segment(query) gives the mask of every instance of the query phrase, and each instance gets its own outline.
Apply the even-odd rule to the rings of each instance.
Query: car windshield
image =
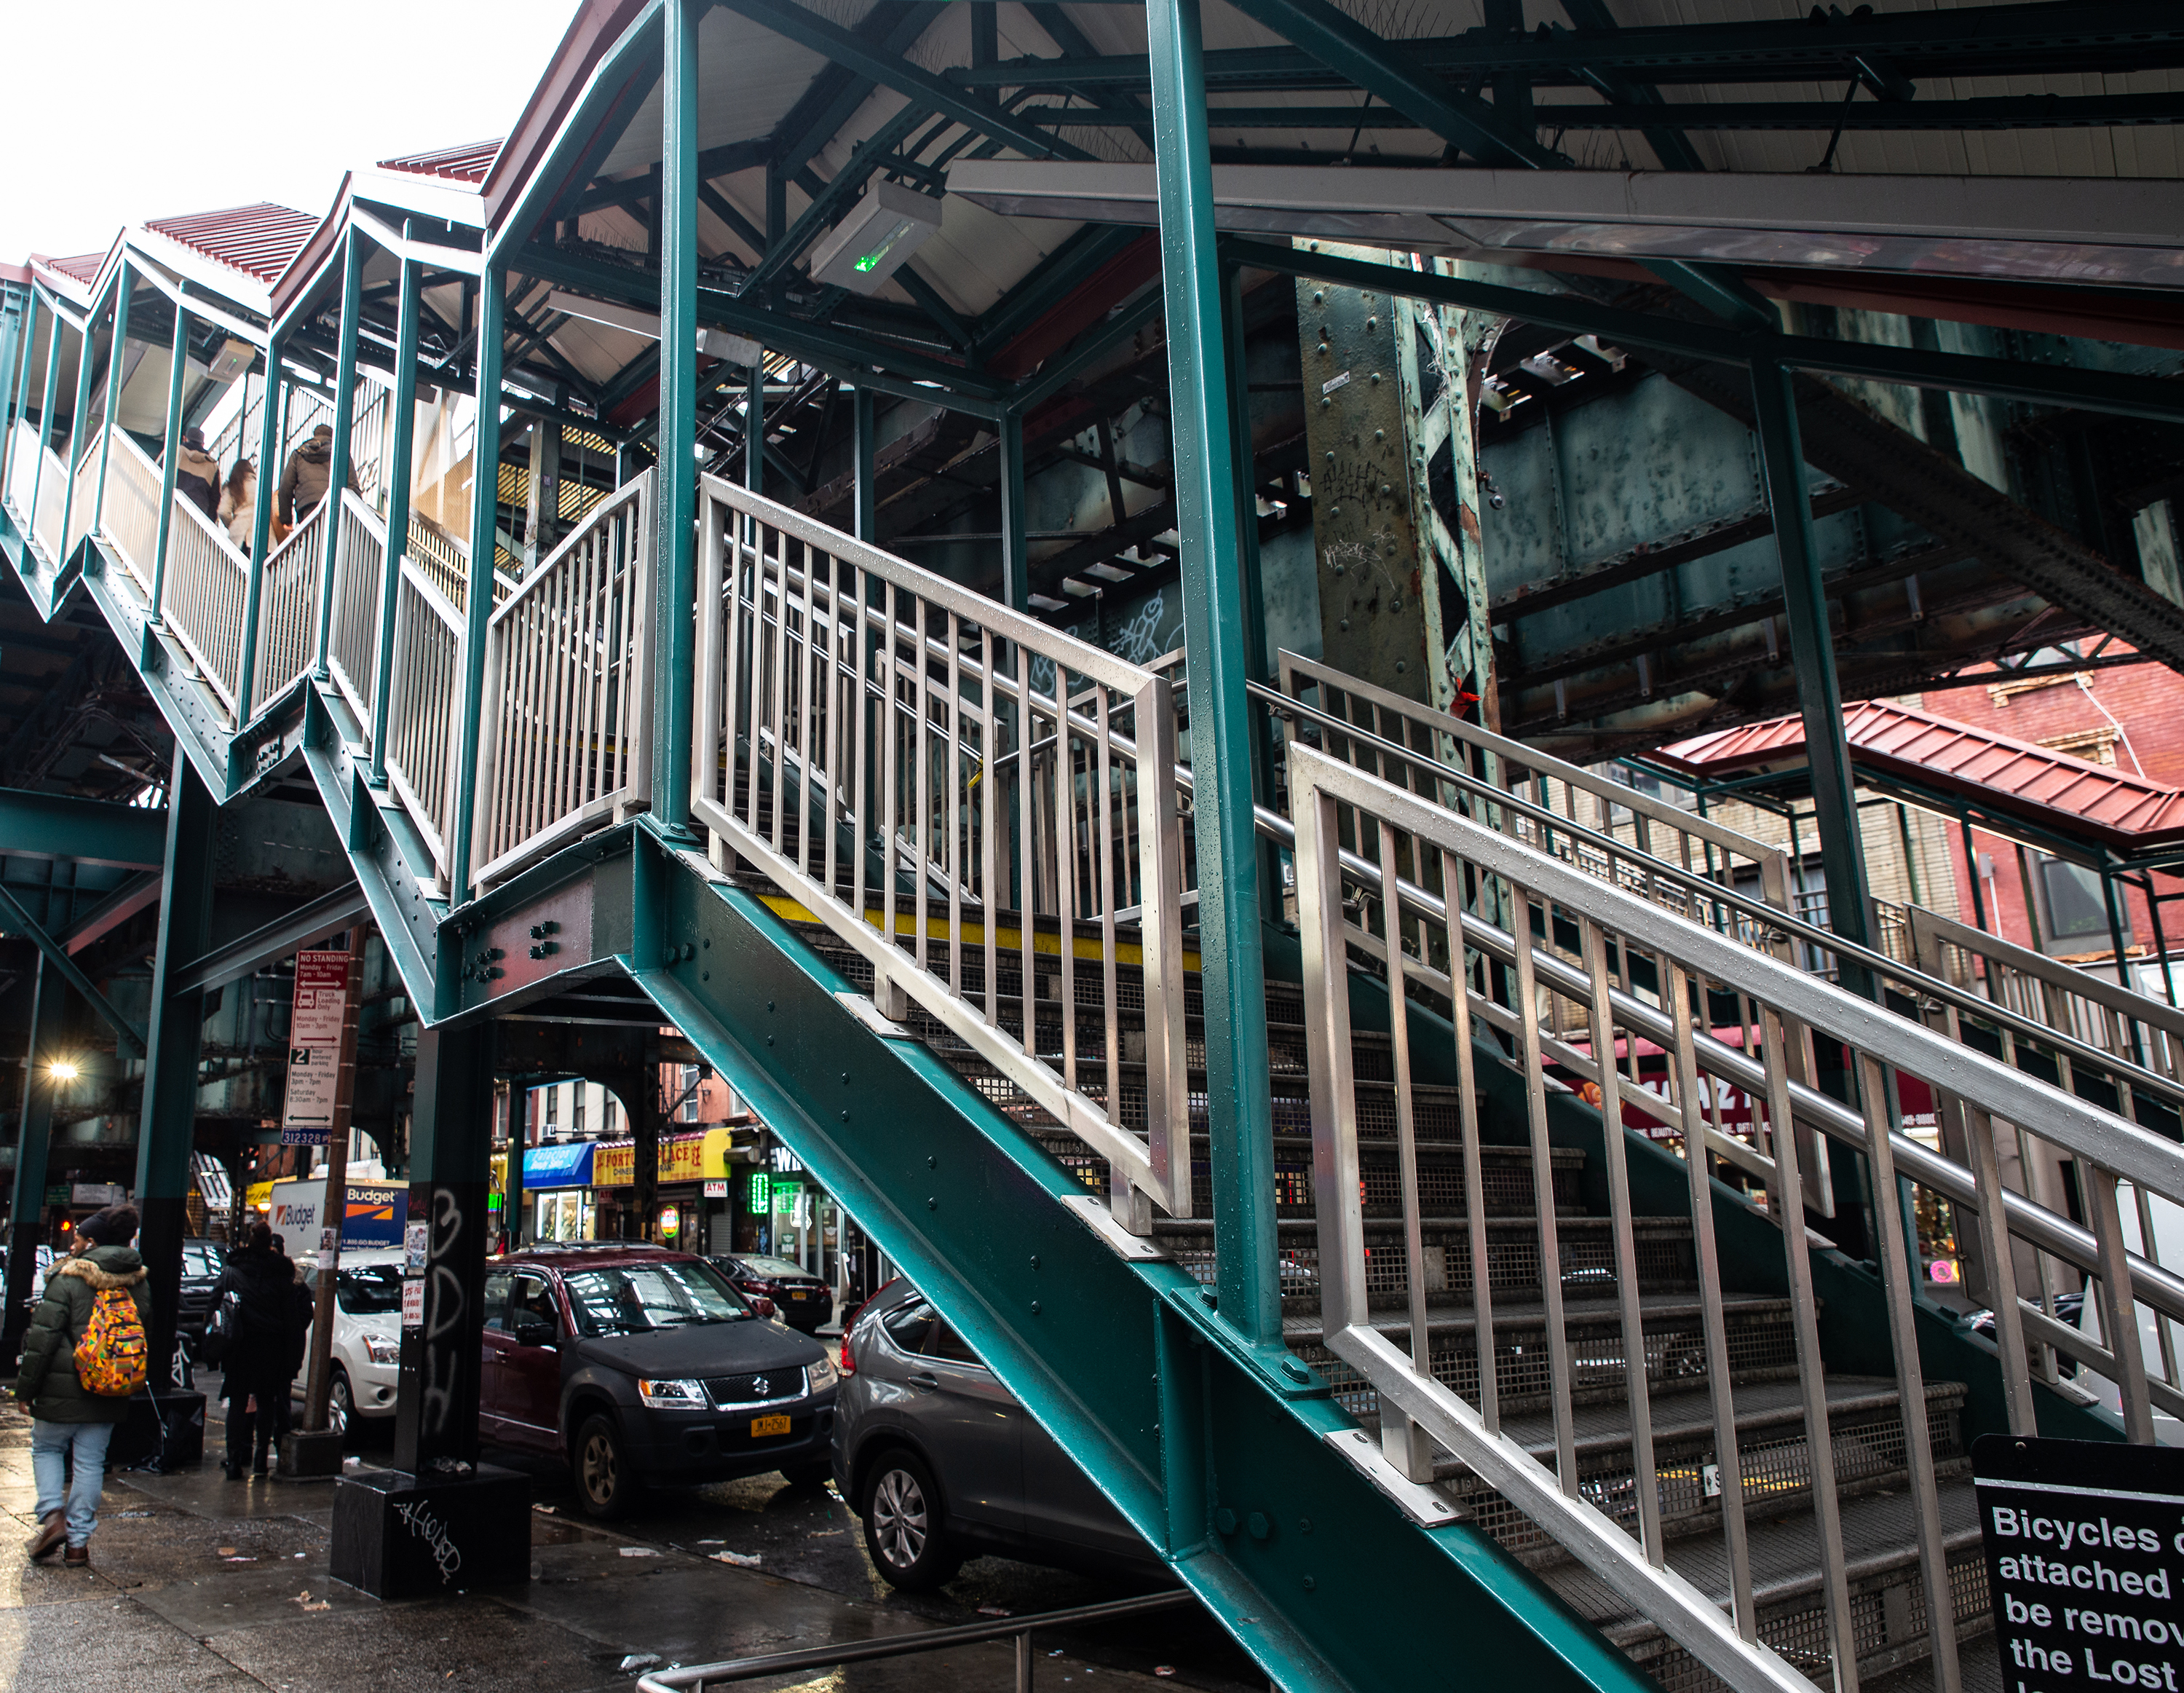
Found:
[[[645,1333],[664,1328],[744,1320],[754,1314],[710,1267],[696,1262],[630,1264],[565,1271],[563,1279],[579,1333],[588,1336]]]
[[[354,1269],[343,1268],[338,1271],[337,1293],[341,1310],[351,1316],[377,1315],[398,1312],[401,1305],[402,1276],[398,1265],[387,1264]]]
[[[750,1255],[740,1260],[747,1273],[769,1279],[788,1277],[803,1277],[809,1274],[800,1265],[783,1258],[767,1255]]]

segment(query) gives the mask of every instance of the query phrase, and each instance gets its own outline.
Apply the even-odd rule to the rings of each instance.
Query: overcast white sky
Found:
[[[501,136],[512,125],[577,8],[574,0],[370,0],[369,4],[315,5],[305,0],[211,0],[195,5],[165,0],[0,5],[6,42],[9,169],[0,181],[0,261],[20,262],[32,250],[58,256],[106,249],[122,224],[270,200],[318,215],[329,209],[344,170],[383,158]]]

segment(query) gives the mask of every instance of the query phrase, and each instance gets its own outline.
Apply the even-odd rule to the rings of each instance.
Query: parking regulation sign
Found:
[[[2005,1693],[2184,1693],[2184,1450],[2137,1445],[1989,1434],[1975,1442],[1971,1454]]]
[[[328,1143],[337,1109],[343,1031],[349,1009],[352,955],[344,951],[304,951],[297,955],[287,1073],[281,1141],[283,1145],[321,1145]]]

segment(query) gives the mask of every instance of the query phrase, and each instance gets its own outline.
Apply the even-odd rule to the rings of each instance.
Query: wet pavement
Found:
[[[624,1659],[652,1653],[666,1665],[827,1645],[1097,1602],[1148,1590],[1126,1583],[982,1557],[938,1594],[897,1595],[872,1571],[858,1524],[831,1489],[790,1489],[777,1475],[652,1495],[630,1519],[602,1527],[577,1517],[565,1470],[488,1451],[533,1476],[532,1580],[527,1588],[386,1604],[331,1580],[326,1571],[332,1484],[260,1479],[227,1483],[216,1460],[176,1476],[109,1472],[87,1572],[31,1563],[0,1544],[0,1687],[95,1686],[105,1693],[276,1689],[302,1693],[420,1693],[426,1689],[627,1690],[637,1678]],[[1212,1693],[1257,1693],[1268,1685],[1208,1617],[1189,1606],[1176,1613],[1037,1637],[1036,1685],[1042,1690],[1195,1687]],[[1012,1647],[999,1643],[743,1684],[761,1689],[898,1693],[1014,1688]],[[0,1395],[0,1524],[26,1538],[34,1526],[29,1419]]]

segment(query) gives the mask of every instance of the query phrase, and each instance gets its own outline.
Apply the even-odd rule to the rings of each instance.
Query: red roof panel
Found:
[[[275,282],[321,221],[315,216],[272,203],[263,204],[148,221],[146,226],[219,262],[268,284]]]
[[[34,262],[41,264],[86,284],[95,282],[108,254],[101,252],[59,258],[43,255],[34,255]]]
[[[2184,838],[2184,789],[2164,787],[2137,774],[1940,718],[1914,707],[1869,701],[1849,707],[1844,726],[1854,763],[1968,793],[2000,811],[2008,811],[2066,835],[2095,837],[2121,849],[2142,847],[2167,838]],[[1657,756],[1665,763],[1695,774],[1722,775],[1731,770],[1803,759],[1806,739],[1802,718],[1790,717],[1702,735],[1663,749]]]
[[[377,161],[381,169],[439,176],[473,183],[482,183],[504,143],[497,138],[415,154]]]

